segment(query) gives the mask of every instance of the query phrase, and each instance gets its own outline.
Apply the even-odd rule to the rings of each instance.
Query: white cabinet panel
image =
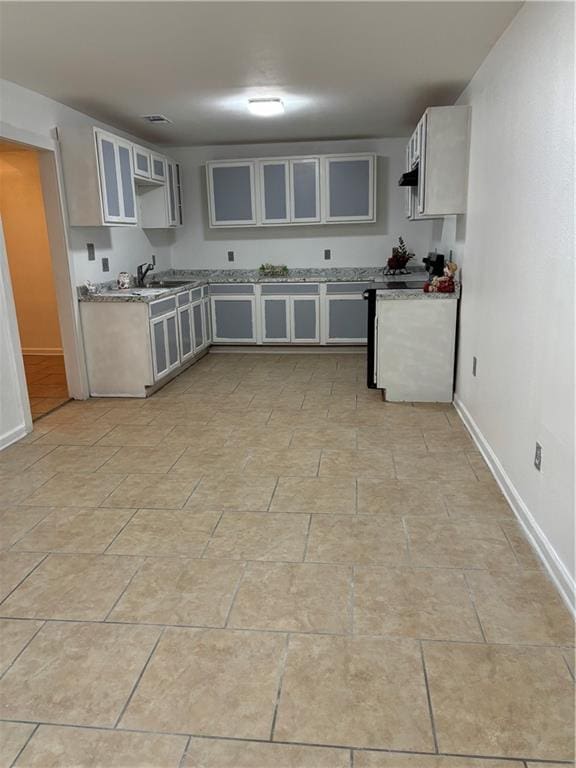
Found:
[[[320,182],[319,159],[315,158],[305,159],[294,159],[290,161],[291,212],[291,222],[296,223],[320,223]]]
[[[178,309],[178,318],[180,342],[180,350],[181,360],[184,361],[194,355],[194,346],[192,320],[191,307],[188,305]]]
[[[290,165],[288,160],[267,160],[258,162],[259,170],[260,196],[260,223],[268,225],[289,223],[291,219],[290,192]]]
[[[137,224],[135,189],[134,182],[134,170],[131,144],[113,135],[96,129],[95,135],[98,165],[103,224]]]
[[[325,222],[336,222],[373,221],[375,216],[375,202],[374,167],[375,159],[374,155],[356,155],[329,157],[323,159],[324,164]]]
[[[224,161],[207,164],[207,177],[209,204],[210,225],[214,227],[221,226],[245,226],[256,225],[255,162],[256,161]]]
[[[289,297],[263,297],[261,298],[262,326],[262,340],[266,343],[283,343],[291,341],[290,302]]]
[[[291,341],[305,343],[320,343],[319,315],[319,297],[290,297],[291,309]]]
[[[133,152],[134,174],[137,178],[150,179],[151,177],[151,155],[150,151],[142,147],[133,144]]]
[[[225,296],[212,296],[212,337],[214,342],[233,342],[254,343],[256,339],[255,304],[254,296]]]
[[[368,310],[367,303],[361,295],[331,295],[326,297],[326,339],[328,343],[367,343],[367,332]]]

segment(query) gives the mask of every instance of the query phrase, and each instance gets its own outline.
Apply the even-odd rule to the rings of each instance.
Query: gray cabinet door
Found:
[[[203,348],[206,344],[204,320],[202,305],[202,301],[192,305],[192,313],[194,336],[194,346],[196,352]]]
[[[161,156],[152,154],[151,159],[151,178],[157,181],[164,182],[166,181],[166,159]]]
[[[209,344],[212,340],[211,322],[210,303],[210,298],[205,298],[202,303],[204,316],[204,326],[206,339],[206,343]]]
[[[244,162],[237,161],[233,162],[211,163],[207,165],[210,215],[210,226],[243,226],[256,224],[255,201],[255,164],[253,160]]]
[[[262,297],[261,303],[262,309],[262,336],[264,342],[289,342],[290,338],[289,305],[290,299],[286,297],[282,298],[276,298]]]
[[[134,175],[137,177],[149,179],[151,175],[151,156],[149,151],[137,146],[133,146],[133,153]]]
[[[326,221],[330,222],[349,221],[374,221],[374,155],[368,155],[354,156],[325,157],[326,207]]]
[[[168,370],[168,356],[166,342],[166,331],[164,318],[159,319],[151,322],[150,326],[153,358],[154,379],[157,380],[163,376]]]
[[[112,138],[108,138],[97,131],[96,135],[99,163],[103,217],[105,222],[110,223],[121,222],[122,218],[120,203],[120,190],[116,146]]]
[[[118,161],[120,173],[120,180],[121,196],[123,212],[123,221],[127,223],[137,222],[135,199],[134,173],[133,168],[132,148],[130,144],[118,141]]]
[[[212,334],[214,342],[255,342],[254,297],[222,298],[212,296]]]
[[[168,213],[168,218],[170,226],[175,226],[177,223],[177,196],[175,163],[168,161],[167,166],[167,191]]]
[[[319,343],[320,339],[319,330],[319,297],[310,297],[302,298],[290,297],[291,309],[291,342]]]
[[[172,315],[170,315],[165,318],[167,342],[168,358],[169,368],[171,369],[178,366],[180,361],[179,351],[178,334],[176,312]]]
[[[186,306],[178,310],[178,320],[180,340],[181,359],[185,360],[189,357],[194,354],[194,346],[192,330],[192,319],[190,306]]]
[[[260,223],[265,224],[278,224],[290,222],[289,177],[289,161],[259,161],[260,183]]]
[[[327,340],[332,343],[365,343],[367,339],[367,324],[368,320],[367,303],[361,296],[337,297],[327,296],[327,313],[328,317]]]
[[[290,161],[291,179],[291,221],[298,223],[312,223],[320,221],[319,160],[315,158]]]

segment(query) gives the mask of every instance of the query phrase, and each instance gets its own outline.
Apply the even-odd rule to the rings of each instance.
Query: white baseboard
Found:
[[[22,348],[22,354],[25,355],[52,356],[63,356],[63,348]]]
[[[27,433],[25,424],[22,424],[0,437],[0,450],[5,448],[24,437]]]
[[[499,460],[462,401],[455,394],[454,405],[459,415],[475,442],[531,544],[548,572],[565,602],[574,616],[576,616],[576,582],[560,558],[521,497]]]

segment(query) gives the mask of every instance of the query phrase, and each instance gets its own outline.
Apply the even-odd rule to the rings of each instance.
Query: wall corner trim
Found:
[[[2,450],[26,436],[30,430],[27,430],[25,423],[19,425],[4,435],[0,436],[0,450]]]
[[[555,550],[526,505],[494,452],[467,409],[459,397],[454,395],[454,405],[458,414],[472,437],[527,537],[530,543],[535,550],[572,614],[576,618],[576,582],[558,556]]]

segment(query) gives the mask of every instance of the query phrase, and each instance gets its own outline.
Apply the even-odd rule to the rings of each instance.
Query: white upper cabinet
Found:
[[[253,226],[257,224],[256,207],[256,187],[255,160],[245,161],[222,161],[207,163],[207,180],[210,223],[211,227],[224,226]]]
[[[258,162],[260,193],[260,223],[264,225],[291,223],[290,177],[290,160],[263,160]]]
[[[373,222],[376,218],[376,159],[373,154],[332,155],[323,157],[303,156],[208,162],[207,167],[207,180],[209,219],[211,227],[268,226]]]
[[[356,155],[323,157],[324,169],[325,211],[324,218],[325,222],[348,222],[373,221],[375,217],[375,175],[374,171],[375,163],[375,155]]]
[[[166,157],[153,153],[151,155],[151,168],[150,179],[160,182],[166,182],[167,174],[166,169],[167,159]]]
[[[131,144],[111,134],[96,129],[95,136],[98,155],[99,175],[103,222],[109,224],[137,224],[135,189],[134,182],[134,170]]]
[[[321,219],[320,212],[320,166],[318,158],[305,158],[301,159],[290,159],[290,166],[291,206],[292,210],[291,223],[319,223]]]
[[[406,155],[406,171],[417,171],[417,185],[407,187],[407,217],[412,220],[427,218],[438,218],[448,215],[466,213],[470,107],[466,106],[429,107],[421,119],[408,144]]]
[[[145,179],[151,179],[151,151],[144,148],[133,144],[133,153],[134,173],[135,177]]]

